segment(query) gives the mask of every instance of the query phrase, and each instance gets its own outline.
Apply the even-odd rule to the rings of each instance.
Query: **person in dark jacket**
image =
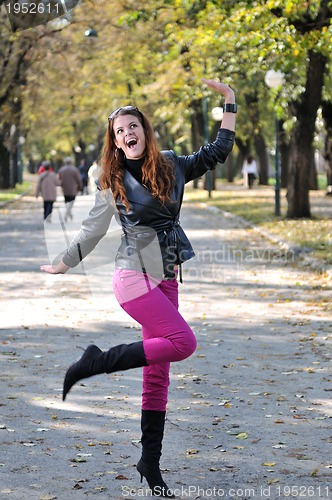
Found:
[[[78,168],[74,166],[74,163],[71,157],[65,157],[63,166],[58,170],[58,176],[60,180],[66,206],[65,217],[64,216],[65,222],[73,219],[72,210],[74,202],[76,198],[78,192],[83,190],[83,185],[81,180],[81,176]]]
[[[153,494],[160,497],[173,498],[173,493],[164,482],[159,469],[168,396],[170,363],[187,359],[196,349],[196,339],[194,333],[178,311],[178,279],[182,281],[181,269],[184,262],[194,256],[194,251],[180,224],[179,219],[185,184],[214,168],[218,162],[223,163],[233,148],[236,110],[235,95],[230,87],[217,81],[203,79],[206,85],[223,95],[225,99],[224,112],[220,129],[214,142],[201,147],[199,151],[188,156],[177,156],[174,151],[159,152],[150,122],[136,106],[125,106],[117,109],[109,115],[107,132],[102,157],[102,173],[100,177],[100,190],[97,194],[94,206],[58,265],[41,265],[41,270],[54,274],[64,273],[70,268],[75,266],[91,252],[107,231],[113,215],[122,227],[121,241],[115,260],[113,287],[115,295],[122,308],[142,326],[142,341],[119,345],[105,351],[94,345],[88,346],[80,360],[68,368],[64,381],[63,399],[79,380],[95,375],[143,366],[143,387],[141,421],[142,439],[142,454],[137,466],[141,479],[145,477]]]
[[[57,188],[60,184],[59,180],[56,173],[51,168],[50,162],[44,162],[44,169],[42,173],[40,173],[35,193],[36,199],[41,194],[43,198],[44,212],[44,220],[50,223],[52,216],[54,202],[56,201],[57,195]]]

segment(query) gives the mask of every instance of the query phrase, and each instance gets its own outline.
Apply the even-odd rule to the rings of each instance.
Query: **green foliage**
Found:
[[[273,140],[271,128],[273,110],[286,121],[286,128],[291,129],[293,122],[288,116],[288,103],[297,99],[305,91],[308,50],[315,50],[329,56],[332,48],[331,2],[318,2],[258,0],[254,1],[180,0],[144,0],[138,4],[133,1],[100,0],[96,2],[83,2],[72,11],[72,23],[59,32],[53,24],[37,28],[33,34],[49,31],[49,37],[39,40],[29,54],[30,67],[27,80],[19,87],[23,97],[24,111],[22,122],[27,132],[26,149],[44,153],[53,148],[66,155],[81,141],[85,144],[99,144],[107,123],[107,114],[120,104],[137,103],[151,118],[157,130],[162,130],[168,142],[190,145],[190,119],[192,102],[207,95],[210,109],[221,104],[217,96],[204,89],[200,77],[220,78],[235,89],[240,107],[237,129],[238,138],[245,141],[257,133],[246,112],[248,101],[254,100],[260,126],[268,140]],[[285,85],[278,91],[271,91],[264,83],[265,73],[272,68],[285,72]],[[0,40],[0,53],[4,53],[14,37],[32,37],[28,33],[15,35],[8,31]],[[331,98],[331,73],[329,67],[323,96]],[[99,33],[97,38],[84,37],[84,31],[91,26]],[[8,112],[8,102],[0,106],[0,114]],[[1,80],[1,92],[6,86],[6,80]],[[8,82],[12,77],[7,73]]]

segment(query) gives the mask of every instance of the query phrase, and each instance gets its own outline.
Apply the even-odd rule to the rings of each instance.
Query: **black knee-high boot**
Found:
[[[163,412],[151,410],[142,410],[141,419],[142,439],[141,437],[142,449],[142,455],[137,465],[137,469],[141,476],[141,483],[144,477],[145,477],[154,496],[165,498],[175,498],[163,480],[160,472],[159,463],[161,455],[162,443],[163,438],[166,412]]]
[[[63,386],[63,400],[65,400],[67,394],[73,385],[82,379],[90,377],[94,375],[105,373],[111,373],[122,370],[126,370],[147,365],[143,347],[143,342],[139,341],[131,344],[122,344],[114,347],[109,350],[104,352],[95,345],[91,345],[87,348],[79,361],[70,366],[66,373]]]

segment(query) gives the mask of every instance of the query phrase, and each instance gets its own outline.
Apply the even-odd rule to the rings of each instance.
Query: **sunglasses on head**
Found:
[[[130,105],[126,106],[120,107],[113,111],[108,117],[108,119],[109,121],[116,117],[121,111],[136,111],[141,117],[142,115],[142,114],[136,106],[133,106]]]

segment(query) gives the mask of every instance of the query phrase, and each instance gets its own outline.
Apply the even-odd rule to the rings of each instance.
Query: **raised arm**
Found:
[[[220,93],[224,96],[225,100],[224,105],[230,104],[233,105],[235,104],[235,94],[233,90],[227,85],[217,81],[209,79],[204,79],[203,77],[202,81],[210,88]],[[236,113],[227,111],[227,106],[226,106],[221,123],[220,128],[225,128],[229,130],[234,131],[236,122]]]
[[[203,82],[210,88],[218,92],[224,96],[226,108],[224,112],[221,124],[216,139],[208,144],[203,146],[196,152],[191,155],[178,157],[178,163],[184,175],[186,183],[190,181],[198,178],[205,174],[208,170],[212,170],[216,167],[217,163],[224,163],[233,147],[235,136],[235,127],[236,117],[235,96],[234,91],[227,85],[214,80],[202,79]]]

